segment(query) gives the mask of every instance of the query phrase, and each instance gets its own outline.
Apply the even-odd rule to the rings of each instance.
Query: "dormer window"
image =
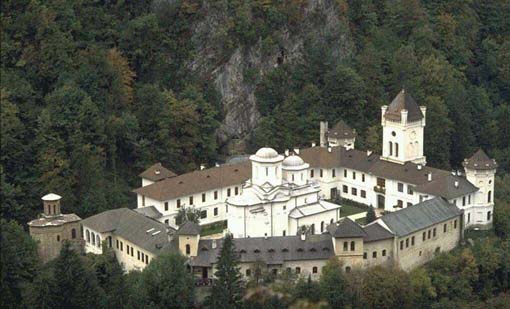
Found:
[[[246,252],[247,251],[243,249],[241,250],[240,251],[241,254],[245,254]]]
[[[253,252],[258,254],[259,252],[260,254],[260,250],[259,249],[255,249]]]
[[[286,248],[284,248],[283,247],[282,252],[286,253],[290,251]]]
[[[298,248],[297,251],[298,252],[302,252],[305,251],[301,248]]]
[[[274,253],[275,251],[275,250],[271,248],[271,249],[268,250],[269,253]]]

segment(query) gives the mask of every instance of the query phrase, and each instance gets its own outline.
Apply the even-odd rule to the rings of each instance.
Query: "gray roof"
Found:
[[[394,99],[390,105],[389,105],[384,117],[389,120],[394,121],[401,121],[401,111],[405,109],[408,113],[407,120],[410,122],[421,120],[424,117],[422,113],[420,108],[414,99],[409,94],[402,90]]]
[[[171,171],[166,168],[160,163],[158,162],[151,166],[138,176],[155,182],[156,182],[164,179],[174,177],[178,175]]]
[[[190,221],[186,221],[180,226],[176,233],[176,235],[196,235],[200,234],[201,228],[199,225]]]
[[[327,227],[330,234],[334,237],[339,238],[346,238],[367,237],[366,233],[362,227],[358,224],[347,217],[344,217],[339,220],[337,224],[333,224]]]
[[[463,166],[466,168],[478,170],[488,170],[495,169],[497,168],[497,164],[495,160],[494,159],[490,159],[486,153],[481,149],[480,149],[468,159],[464,159]]]
[[[415,187],[415,191],[434,195],[443,197],[447,199],[454,199],[479,190],[478,188],[469,182],[466,178],[458,176],[450,175],[442,177],[438,177],[429,182],[419,185]]]
[[[274,265],[281,264],[286,261],[315,260],[327,260],[334,255],[333,243],[330,234],[321,234],[319,235],[308,235],[305,240],[301,240],[300,236],[289,236],[246,238],[239,238],[233,240],[236,252],[239,254],[239,261],[243,263],[260,261],[270,265]],[[216,263],[221,249],[222,240],[216,240],[217,245],[215,249],[211,248],[214,240],[200,240],[198,250],[198,256],[191,259],[192,266],[207,266]]]
[[[365,231],[366,235],[364,238],[364,242],[369,242],[387,239],[393,238],[394,236],[392,233],[382,226],[377,222],[374,222],[370,224],[363,227],[364,232]]]
[[[394,234],[400,237],[413,233],[450,219],[455,218],[461,215],[462,211],[458,209],[455,205],[449,203],[442,198],[435,198],[385,215],[377,220],[382,220]]]
[[[161,218],[162,216],[162,214],[157,210],[155,206],[145,206],[147,207],[143,207],[134,209],[134,211],[135,211],[146,216],[150,218],[157,219]]]
[[[163,223],[159,222],[128,208],[120,208],[103,212],[82,220],[80,224],[97,232],[104,233],[109,232],[115,235],[123,238],[152,253],[157,254],[171,247],[168,234],[176,231]]]
[[[349,126],[342,120],[340,120],[333,128],[328,131],[328,137],[341,139],[354,138],[357,136],[356,131]]]

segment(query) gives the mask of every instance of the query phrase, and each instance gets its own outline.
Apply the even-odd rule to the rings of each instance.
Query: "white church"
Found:
[[[322,233],[329,222],[338,220],[341,206],[327,201],[339,197],[374,207],[382,211],[391,212],[437,197],[441,197],[464,211],[464,226],[490,227],[492,222],[494,182],[497,164],[480,149],[473,156],[463,161],[464,171],[445,171],[428,166],[423,150],[426,121],[426,107],[418,105],[408,93],[401,91],[389,105],[381,107],[381,122],[383,133],[382,155],[353,148],[357,133],[342,122],[331,128],[324,121],[320,126],[320,144],[304,149],[294,149],[279,155],[273,148],[261,148],[246,161],[206,168],[180,175],[176,175],[161,165],[154,165],[141,174],[143,186],[135,190],[139,210],[154,217],[172,227],[176,227],[175,217],[181,207],[195,207],[201,210],[201,224],[227,220],[229,230],[236,237],[278,236],[295,235],[301,226],[311,226],[314,233]]]

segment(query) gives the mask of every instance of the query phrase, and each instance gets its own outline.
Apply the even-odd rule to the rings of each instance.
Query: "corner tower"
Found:
[[[403,164],[407,162],[412,162],[418,164],[426,164],[426,160],[423,150],[425,121],[426,117],[426,106],[419,106],[414,99],[403,89],[394,99],[389,106],[385,105],[381,107],[381,124],[383,128],[383,136],[382,159],[393,162]]]
[[[463,164],[467,180],[480,189],[474,194],[474,206],[465,210],[465,222],[466,226],[475,225],[487,225],[492,224],[494,200],[494,180],[497,167],[497,164],[495,160],[488,157],[486,153],[481,148],[469,158],[464,160]]]

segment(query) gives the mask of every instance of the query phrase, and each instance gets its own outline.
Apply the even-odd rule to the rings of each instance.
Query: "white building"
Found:
[[[285,158],[271,148],[262,148],[254,155],[250,156],[252,171],[252,178],[245,183],[241,194],[227,199],[226,204],[228,210],[227,214],[228,230],[236,237],[255,237],[296,235],[298,230],[302,226],[310,226],[313,234],[317,232],[323,233],[328,223],[336,222],[339,218],[339,212],[340,206],[323,200],[320,196],[320,186],[315,182],[310,181],[308,175],[309,165],[296,155],[292,155]]]
[[[289,208],[283,209],[283,205],[292,200],[300,207],[322,199],[339,198],[351,200],[386,211],[395,211],[435,197],[442,197],[465,211],[465,221],[467,226],[491,227],[493,211],[494,180],[497,164],[481,150],[463,162],[465,173],[446,171],[427,166],[424,154],[424,133],[426,122],[426,107],[420,107],[408,93],[401,91],[390,105],[381,107],[381,121],[383,136],[382,156],[371,152],[354,149],[355,132],[344,123],[330,130],[327,123],[321,123],[321,146],[293,150],[304,162],[297,167],[285,166],[285,156],[264,153],[265,158],[256,154],[248,161],[205,169],[149,183],[135,190],[140,208],[153,206],[161,215],[157,219],[174,227],[177,210],[183,206],[198,207],[203,212],[201,225],[227,219],[228,215],[238,218],[259,218],[264,226],[262,235],[280,235],[293,232],[294,220],[305,220],[296,216],[297,210],[292,215]],[[280,219],[272,223],[251,212],[261,206],[262,213],[271,213],[277,203],[281,209],[264,218]],[[237,231],[241,230],[239,222],[228,222],[229,226]],[[236,208],[227,214],[227,198]],[[286,215],[288,223],[281,222]],[[272,194],[271,187],[279,194]],[[331,132],[338,131],[336,137]],[[311,224],[320,224],[321,220]],[[244,235],[252,233],[238,232]],[[245,216],[246,209],[250,209]]]

